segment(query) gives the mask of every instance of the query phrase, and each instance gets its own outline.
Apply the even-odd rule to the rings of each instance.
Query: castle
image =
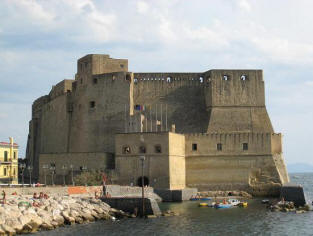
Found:
[[[270,195],[276,191],[278,186],[289,181],[282,153],[282,136],[274,131],[265,106],[264,79],[262,70],[211,70],[199,73],[133,73],[128,71],[128,60],[111,58],[107,55],[91,54],[79,59],[77,63],[77,72],[74,80],[64,80],[52,87],[50,93],[35,100],[32,107],[32,118],[29,124],[29,132],[26,155],[29,164],[33,166],[33,175],[42,183],[45,172],[42,167],[47,164],[56,168],[56,182],[62,183],[62,175],[70,178],[69,166],[71,165],[77,175],[82,170],[110,170],[115,183],[129,185],[141,184],[141,157],[145,156],[144,175],[144,183],[158,189],[181,189],[194,186],[200,190],[247,190],[256,195]]]

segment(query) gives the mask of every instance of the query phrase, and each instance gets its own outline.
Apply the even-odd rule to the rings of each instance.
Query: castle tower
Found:
[[[263,74],[262,70],[211,70],[205,73],[208,85],[205,92],[207,109],[209,116],[209,123],[207,132],[230,132],[234,131],[255,132],[267,132],[272,133],[274,132],[265,105],[265,100]]]

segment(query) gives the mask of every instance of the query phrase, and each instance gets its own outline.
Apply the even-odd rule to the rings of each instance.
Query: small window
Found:
[[[13,158],[16,159],[16,152],[13,152]]]
[[[224,81],[228,81],[230,79],[228,75],[223,75],[223,79]]]
[[[243,150],[248,150],[248,143],[243,143]]]
[[[218,151],[222,151],[222,144],[220,143],[217,144],[217,149]]]
[[[139,153],[146,153],[146,147],[144,146],[140,146],[139,149]]]
[[[4,161],[7,162],[8,160],[8,152],[6,151],[4,151]]]
[[[124,68],[124,65],[122,64],[119,65],[121,66],[119,67]]]
[[[131,153],[131,150],[129,146],[125,146],[124,148],[123,146],[123,154],[127,154]]]
[[[169,84],[171,82],[172,78],[171,77],[167,77],[167,80],[166,80]]]
[[[161,153],[162,152],[161,145],[155,145],[155,153]]]
[[[71,91],[72,90],[67,90],[67,93],[70,93]]]
[[[90,101],[90,108],[95,108],[95,101]]]
[[[134,83],[137,83],[138,81],[138,79],[136,78],[134,78]]]
[[[55,163],[50,163],[50,167],[56,167]]]
[[[128,73],[125,78],[126,81],[130,81],[131,79],[131,77]]]
[[[7,174],[7,170],[8,169],[4,168],[4,176],[8,175]]]
[[[13,169],[13,175],[15,176],[16,175],[16,171],[14,167]]]
[[[193,143],[192,146],[192,151],[197,151],[197,144]]]
[[[97,78],[93,78],[93,84],[97,84],[98,80]]]
[[[247,75],[241,75],[240,79],[243,81],[246,81],[248,79]]]
[[[203,77],[201,77],[199,79],[201,84],[202,82],[203,84]]]

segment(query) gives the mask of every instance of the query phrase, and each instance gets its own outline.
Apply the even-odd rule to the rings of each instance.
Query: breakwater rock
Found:
[[[35,232],[39,230],[50,230],[65,224],[70,224],[89,222],[101,219],[109,220],[110,219],[115,219],[115,217],[121,217],[128,216],[128,214],[110,207],[109,205],[98,199],[73,197],[69,196],[55,197],[51,197],[47,199],[33,199],[32,197],[22,196],[16,196],[8,198],[6,204],[4,204],[0,209],[0,235],[12,235],[20,233],[26,233]]]

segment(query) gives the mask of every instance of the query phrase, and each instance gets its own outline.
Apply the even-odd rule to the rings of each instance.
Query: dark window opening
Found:
[[[121,66],[119,67],[124,68],[124,65],[122,64],[119,65]]]
[[[71,91],[72,90],[67,90],[67,93],[70,93]]]
[[[139,149],[139,153],[146,153],[146,147],[144,146],[140,146]]]
[[[218,151],[222,151],[222,144],[220,143],[217,144],[217,149]]]
[[[197,149],[197,144],[193,143],[195,144],[192,144],[192,151],[196,151]]]
[[[248,143],[243,143],[243,150],[248,150]]]
[[[131,153],[131,150],[129,146],[125,146],[124,148],[123,146],[123,154],[127,154]]]
[[[95,101],[91,101],[90,104],[90,108],[95,108]]]
[[[161,145],[155,145],[155,153],[161,153],[162,152]]]
[[[4,151],[4,161],[7,162],[8,160],[8,152],[6,151]]]
[[[144,176],[142,177],[144,178],[140,177],[138,178],[137,182],[138,186],[142,187],[143,186],[149,186],[149,181],[148,177]]]
[[[224,81],[228,81],[230,79],[228,75],[223,75],[223,79]]]
[[[13,152],[13,158],[16,159],[16,152]]]
[[[95,78],[93,80],[93,84],[97,84],[98,80],[99,79]]]
[[[131,76],[128,74],[127,74],[125,79],[127,80],[125,81],[130,81],[131,80]]]
[[[7,174],[7,170],[8,169],[4,168],[4,176],[8,175]]]

